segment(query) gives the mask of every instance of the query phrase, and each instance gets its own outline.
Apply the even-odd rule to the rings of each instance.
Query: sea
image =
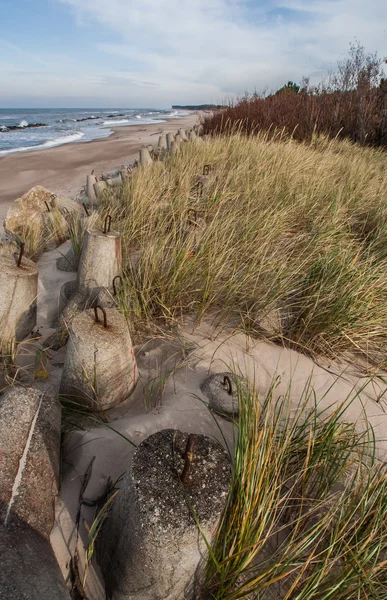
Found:
[[[163,123],[169,119],[187,115],[189,111],[177,110],[147,109],[107,109],[0,109],[0,156],[18,152],[23,152],[46,149],[74,142],[83,142],[108,137],[113,133],[111,127],[134,125],[139,126],[154,123]]]

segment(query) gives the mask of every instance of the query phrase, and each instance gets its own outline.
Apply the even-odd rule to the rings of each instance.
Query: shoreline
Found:
[[[161,123],[155,123],[140,125],[124,125],[110,128],[113,132],[110,136],[94,140],[73,142],[45,149],[8,154],[0,157],[0,222],[4,219],[9,205],[16,199],[36,185],[40,185],[59,195],[76,196],[85,184],[86,177],[94,169],[97,174],[113,171],[122,165],[126,165],[132,162],[137,158],[139,148],[145,144],[155,143],[155,138],[159,132],[175,131],[178,127],[187,128],[192,126],[198,119],[200,113],[194,112],[186,116],[168,119]]]

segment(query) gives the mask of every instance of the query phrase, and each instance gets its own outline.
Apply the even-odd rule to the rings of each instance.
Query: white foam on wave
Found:
[[[7,150],[0,150],[0,155],[5,155],[14,153],[18,152],[22,152],[36,150],[40,150],[58,146],[80,140],[85,134],[81,132],[77,132],[77,133],[66,136],[56,138],[52,140],[49,140],[41,144],[34,146],[30,146],[15,148]]]
[[[29,123],[27,122],[29,121],[23,120],[19,123],[18,127],[21,128],[23,128],[28,127]]]
[[[123,120],[112,121],[114,120],[105,121],[101,124],[105,125],[116,125],[125,124],[131,122],[127,119],[123,119]]]

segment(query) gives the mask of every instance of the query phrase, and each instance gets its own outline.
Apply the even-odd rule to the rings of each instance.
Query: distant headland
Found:
[[[223,108],[223,106],[221,105],[207,104],[203,104],[201,105],[172,105],[172,109],[194,110],[210,110]]]

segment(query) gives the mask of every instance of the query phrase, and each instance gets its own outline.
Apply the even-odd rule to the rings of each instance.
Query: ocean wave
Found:
[[[127,119],[123,119],[125,120],[121,120],[113,121],[114,120],[105,121],[101,124],[106,125],[118,125],[127,123],[131,122]]]
[[[28,121],[24,120],[23,120],[19,123],[18,127],[20,128],[24,128],[29,126],[29,125]]]
[[[14,148],[7,150],[0,150],[0,155],[5,155],[14,153],[18,152],[22,152],[36,150],[40,150],[54,147],[73,142],[80,140],[85,134],[81,132],[77,132],[77,133],[66,136],[56,138],[52,140],[48,140],[41,144],[34,146],[29,146]]]
[[[136,115],[137,120],[138,119],[142,119],[142,116],[140,115]]]

